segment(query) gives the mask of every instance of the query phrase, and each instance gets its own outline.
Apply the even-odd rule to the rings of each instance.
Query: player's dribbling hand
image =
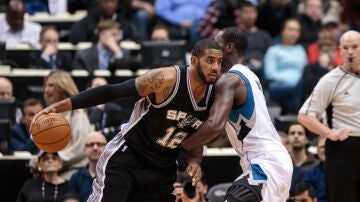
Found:
[[[31,122],[30,127],[31,129],[32,127],[32,126],[36,119],[37,120],[40,116],[45,115],[49,113],[56,113],[56,109],[54,107],[50,106],[40,111],[36,114],[34,116]]]
[[[186,169],[187,173],[192,177],[192,185],[195,186],[196,186],[196,184],[200,181],[201,177],[201,168],[199,164],[197,163],[189,163]]]

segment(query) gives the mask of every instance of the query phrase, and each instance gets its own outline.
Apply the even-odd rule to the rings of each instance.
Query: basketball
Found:
[[[39,117],[33,124],[30,129],[31,134],[33,139],[33,141],[38,148],[46,152],[52,152],[50,153],[56,152],[64,148],[68,143],[71,137],[71,128],[69,123],[67,119],[63,116],[59,114],[55,113],[50,113]]]

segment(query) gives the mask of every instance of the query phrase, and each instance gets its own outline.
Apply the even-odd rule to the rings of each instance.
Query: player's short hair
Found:
[[[192,51],[192,55],[197,57],[199,58],[203,56],[205,52],[206,49],[213,49],[222,50],[222,48],[212,39],[206,38],[208,39],[202,39],[196,42],[194,46]]]
[[[224,44],[233,43],[236,49],[240,55],[244,55],[248,46],[248,40],[245,34],[240,28],[236,27],[229,27],[222,29],[223,32],[222,37]]]

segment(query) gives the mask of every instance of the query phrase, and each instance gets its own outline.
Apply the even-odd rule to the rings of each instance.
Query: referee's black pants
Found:
[[[326,151],[325,170],[325,183],[327,199],[328,202],[360,202],[360,137],[350,137],[343,141],[332,141],[328,139],[326,142]]]

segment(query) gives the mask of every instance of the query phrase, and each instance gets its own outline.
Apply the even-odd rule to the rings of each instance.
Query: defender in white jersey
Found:
[[[186,149],[190,149],[194,147],[208,142],[222,134],[224,127],[232,145],[239,155],[241,159],[241,165],[243,172],[233,183],[231,187],[229,188],[225,197],[225,201],[239,201],[256,202],[260,201],[273,202],[284,202],[288,198],[293,167],[290,155],[282,144],[275,128],[270,119],[259,79],[249,68],[240,64],[243,60],[244,53],[247,46],[247,39],[239,28],[232,28],[223,29],[215,38],[216,42],[224,49],[224,59],[222,65],[225,67],[231,67],[230,71],[223,74],[217,82],[215,92],[215,101],[210,111],[210,115],[208,119],[193,136],[182,142],[182,146]]]

